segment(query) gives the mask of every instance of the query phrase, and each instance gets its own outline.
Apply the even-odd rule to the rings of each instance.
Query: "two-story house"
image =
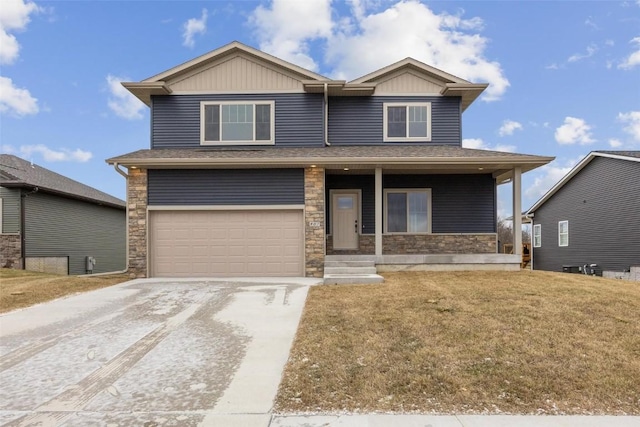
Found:
[[[151,108],[151,147],[107,160],[127,179],[129,227],[129,268],[137,276],[322,276],[326,256],[357,255],[373,260],[380,269],[415,268],[454,269],[487,268],[518,269],[519,256],[497,254],[497,185],[511,180],[514,190],[514,211],[520,212],[520,174],[548,163],[553,158],[461,148],[461,115],[488,85],[472,83],[409,58],[350,82],[332,80],[242,44],[234,42],[141,82],[122,83],[127,89]]]

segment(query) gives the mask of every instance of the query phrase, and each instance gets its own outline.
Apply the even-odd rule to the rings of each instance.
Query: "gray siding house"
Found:
[[[0,158],[0,268],[13,268],[72,275],[125,270],[126,262],[126,204],[121,200],[12,155],[2,154]],[[95,265],[87,270],[87,256],[95,259]]]
[[[564,266],[582,266],[586,264],[596,264],[605,271],[628,271],[633,266],[640,266],[640,151],[594,151],[587,156],[528,210],[527,215],[532,219],[533,245],[532,255],[534,269],[554,271],[562,271]]]
[[[304,276],[323,277],[325,262],[349,258],[374,263],[378,269],[407,267],[428,269],[519,268],[519,256],[498,254],[496,238],[496,186],[507,181],[514,182],[514,211],[520,211],[520,175],[553,160],[547,157],[461,148],[461,115],[482,93],[488,85],[473,83],[409,58],[349,82],[330,79],[235,41],[227,45],[147,79],[122,85],[151,108],[151,147],[106,160],[128,181],[129,270],[138,277],[203,276]]]

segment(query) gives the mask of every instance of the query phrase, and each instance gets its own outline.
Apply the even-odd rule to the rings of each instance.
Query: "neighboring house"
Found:
[[[126,204],[121,200],[12,155],[2,154],[0,160],[0,267],[13,268],[72,275],[123,270],[126,266]],[[87,256],[95,259],[95,267],[87,266]]]
[[[532,220],[533,268],[539,270],[562,271],[564,266],[582,266],[586,264],[598,264],[599,268],[608,271],[628,271],[631,266],[640,266],[640,151],[594,151],[587,156],[528,210],[526,214]]]
[[[409,58],[350,82],[332,80],[242,44],[234,42],[141,82],[123,83],[126,88],[151,108],[151,147],[106,160],[127,178],[129,213],[129,269],[139,276],[322,276],[326,255],[367,255],[379,265],[420,264],[436,268],[518,268],[519,257],[497,254],[496,229],[496,185],[513,179],[515,210],[520,211],[520,174],[548,163],[553,158],[462,148],[461,115],[488,85],[474,84]]]

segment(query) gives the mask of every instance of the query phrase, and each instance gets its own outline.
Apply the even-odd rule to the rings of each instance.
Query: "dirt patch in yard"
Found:
[[[369,412],[374,411],[437,413],[599,414],[640,414],[640,287],[637,283],[558,273],[521,271],[517,272],[384,273],[386,284],[311,287],[303,316],[277,398],[276,407],[278,412],[341,411]]]
[[[2,268],[0,272],[0,313],[33,305],[68,295],[109,286],[131,280],[127,274],[96,276],[65,276]]]

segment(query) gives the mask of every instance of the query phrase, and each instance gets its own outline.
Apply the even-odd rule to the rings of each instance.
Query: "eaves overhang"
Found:
[[[46,193],[66,198],[88,202],[97,205],[110,207],[125,210],[126,206],[124,202],[121,204],[117,204],[102,200],[98,200],[93,198],[58,190],[21,181],[4,181],[0,183],[0,187],[13,188],[21,188],[29,191]]]
[[[481,94],[489,85],[485,83],[478,84],[474,83],[447,83],[442,89],[440,93],[444,96],[459,96],[462,100],[462,111],[465,111]]]
[[[324,93],[326,91],[329,96],[369,96],[373,94],[377,84],[373,83],[358,84],[348,83],[343,80],[317,81],[318,80],[307,80],[302,82],[305,92],[310,93]]]
[[[172,93],[171,88],[163,81],[156,81],[154,82],[122,82],[122,85],[130,92],[148,106],[151,107],[151,95],[168,95]]]

